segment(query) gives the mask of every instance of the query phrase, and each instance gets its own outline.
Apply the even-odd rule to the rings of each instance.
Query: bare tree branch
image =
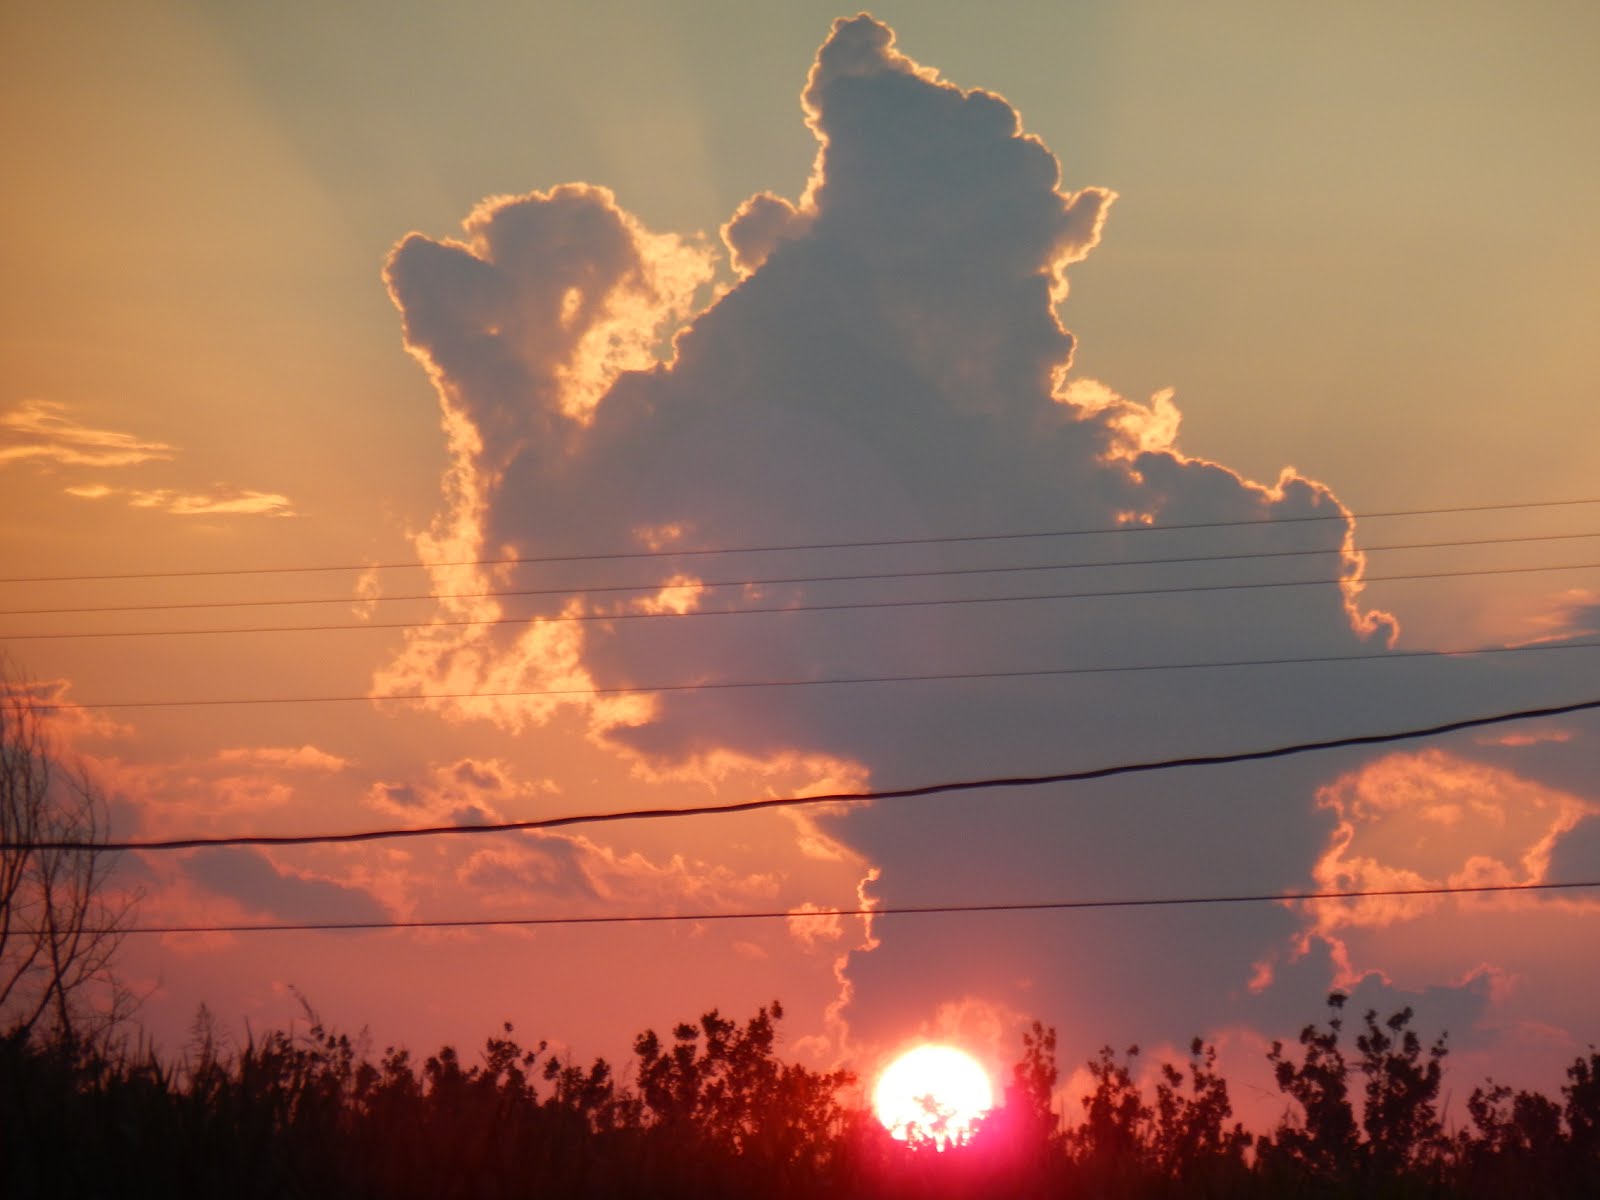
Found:
[[[41,1030],[70,1039],[99,1034],[126,1013],[126,995],[112,975],[112,963],[131,914],[132,900],[108,895],[110,857],[101,853],[73,853],[43,848],[40,844],[68,840],[103,843],[109,830],[102,796],[85,773],[63,766],[33,691],[6,662],[0,660],[0,1032],[28,1037]]]

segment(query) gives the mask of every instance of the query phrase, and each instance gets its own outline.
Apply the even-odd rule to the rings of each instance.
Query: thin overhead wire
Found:
[[[517,831],[532,831],[617,822],[728,815],[773,809],[923,797],[971,791],[1093,781],[1127,775],[1270,760],[1335,749],[1392,744],[1521,721],[1568,715],[1600,708],[1600,698],[1561,705],[1515,710],[1416,728],[1288,744],[1266,749],[1150,760],[1040,775],[997,777],[942,782],[905,788],[766,798],[730,804],[581,813],[559,817],[483,824],[379,829],[333,834],[273,835],[239,835],[136,841],[123,840],[97,842],[67,839],[25,843],[0,842],[0,849],[29,849],[95,852],[161,852],[213,847],[327,845],[451,835],[477,836]]]
[[[1171,531],[1287,525],[1329,521],[1366,520],[1569,507],[1600,504],[1600,497],[1352,512],[1345,511],[1255,520],[1248,519],[979,534],[693,548],[667,549],[469,559],[435,562],[408,560],[387,562],[236,568],[191,568],[160,571],[85,573],[44,576],[0,577],[0,584],[76,582],[215,577],[472,566],[525,565],[543,563],[639,560],[742,554],[875,548]]]
[[[1519,892],[1540,892],[1600,888],[1600,879],[1519,884],[1493,884],[1363,890],[1311,891],[979,904],[949,904],[790,910],[525,917],[193,925],[174,924],[86,929],[84,934],[187,934],[415,930],[547,926],[580,926],[630,924],[698,923],[779,919],[798,920],[924,915],[1005,913],[1269,903],[1308,903],[1352,899],[1422,897]]]
[[[740,608],[570,613],[397,621],[355,621],[315,624],[167,628],[150,630],[83,630],[2,634],[0,641],[32,641],[197,636],[227,634],[264,634],[481,627],[531,623],[554,624],[648,620],[657,621],[691,618],[959,606],[1004,603],[1138,597],[1317,586],[1430,580],[1600,569],[1600,560],[1579,563],[1371,575],[1356,580],[1334,577],[1098,590],[895,600],[822,602],[749,606]],[[484,593],[488,595],[525,595],[531,593]],[[341,603],[357,602],[347,596]]]
[[[1031,668],[1025,669],[773,679],[714,680],[643,685],[452,692],[424,692],[388,695],[351,694],[261,697],[225,697],[35,703],[36,711],[71,711],[262,706],[352,703],[414,703],[418,702],[610,696],[867,685],[1113,675],[1154,672],[1247,669],[1272,667],[1426,660],[1455,660],[1485,656],[1600,649],[1600,641],[1544,642],[1511,646],[1491,646],[1454,651],[1428,650],[1297,656],[1167,663]]]
[[[657,581],[631,584],[577,585],[513,589],[489,589],[465,592],[423,592],[365,597],[346,595],[331,597],[243,599],[0,609],[0,617],[201,610],[345,604],[516,598],[715,589],[1016,574],[1049,571],[1103,570],[1171,565],[1192,565],[1333,556],[1343,552],[1337,546],[1132,559],[1115,559],[988,566],[690,581],[679,583]],[[1354,548],[1361,555],[1384,552],[1533,544],[1598,538],[1600,531],[1399,543]]]

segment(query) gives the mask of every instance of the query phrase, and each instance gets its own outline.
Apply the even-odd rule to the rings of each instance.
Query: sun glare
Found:
[[[876,1116],[894,1138],[914,1144],[931,1144],[938,1149],[965,1142],[972,1135],[977,1121],[993,1107],[992,1087],[986,1071],[970,1055],[949,1046],[922,1045],[900,1056],[881,1074],[873,1094],[873,1106]]]

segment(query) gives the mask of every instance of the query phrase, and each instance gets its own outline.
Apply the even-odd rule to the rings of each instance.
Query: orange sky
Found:
[[[58,737],[95,772],[126,837],[297,832],[535,817],[1027,773],[1338,736],[1591,697],[1592,653],[1576,648],[1469,658],[1126,673],[1127,667],[1505,646],[1594,636],[1593,505],[1329,521],[1330,516],[1591,498],[1595,236],[1579,205],[1594,190],[1595,18],[1583,5],[1362,11],[1343,22],[1236,7],[1019,6],[987,19],[954,5],[895,5],[830,33],[830,9],[615,5],[532,14],[230,14],[173,2],[130,13],[51,11],[0,15],[0,119],[15,168],[5,204],[0,466],[4,649],[21,673],[91,707],[59,722]],[[1464,1069],[1552,1086],[1592,1023],[1594,897],[1107,912],[373,933],[132,936],[122,959],[152,1033],[177,1047],[201,1001],[235,1032],[292,1017],[302,993],[333,1023],[422,1047],[483,1037],[503,1020],[584,1053],[618,1054],[643,1026],[783,1000],[793,1052],[864,1064],[923,1032],[959,1037],[1000,1067],[1029,1017],[1058,1024],[1069,1063],[1106,1041],[1179,1045],[1205,1031],[1257,1072],[1256,1048],[1314,1018],[1330,986],[1450,1029]],[[994,902],[1596,877],[1593,719],[1574,717],[1497,736],[1032,792],[430,841],[128,856],[119,869],[143,924],[594,915]],[[695,691],[649,685],[997,672],[1013,678]],[[1213,528],[1045,541],[929,540],[1146,524]],[[660,557],[660,551],[910,541],[852,550]],[[1062,563],[1266,553],[1277,560],[1066,568]],[[715,617],[641,614],[824,605],[830,611]],[[462,560],[617,554],[633,558],[462,567]],[[413,693],[560,693],[427,703],[381,697]],[[1088,589],[1103,600],[947,602]],[[1014,673],[1067,666],[1099,673],[1022,679]],[[123,708],[123,701],[280,701]]]

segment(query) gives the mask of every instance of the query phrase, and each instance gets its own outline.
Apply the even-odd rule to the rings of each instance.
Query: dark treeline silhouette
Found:
[[[1591,1197],[1600,1194],[1600,1051],[1575,1060],[1557,1099],[1488,1082],[1471,1092],[1468,1126],[1447,1129],[1439,1111],[1445,1040],[1425,1044],[1411,1028],[1412,1012],[1366,1013],[1352,1044],[1345,1041],[1343,996],[1334,994],[1326,1020],[1268,1055],[1286,1106],[1277,1128],[1255,1135],[1237,1123],[1213,1047],[1195,1039],[1187,1062],[1162,1064],[1151,1093],[1136,1081],[1137,1047],[1120,1055],[1107,1046],[1091,1061],[1081,1120],[1063,1123],[1053,1106],[1059,1080],[1054,1031],[1034,1022],[999,1105],[965,1145],[938,1152],[893,1141],[859,1102],[859,1084],[848,1072],[819,1072],[782,1060],[776,1050],[778,1003],[739,1024],[714,1011],[662,1038],[652,1030],[638,1036],[623,1079],[602,1059],[586,1066],[515,1040],[510,1024],[469,1063],[449,1046],[418,1063],[404,1048],[373,1055],[308,1014],[307,1026],[223,1045],[203,1008],[189,1049],[177,1062],[112,1039],[17,1031],[0,1039],[0,1194],[12,1198],[128,1195],[492,1200],[498,1197],[1129,1197]]]

